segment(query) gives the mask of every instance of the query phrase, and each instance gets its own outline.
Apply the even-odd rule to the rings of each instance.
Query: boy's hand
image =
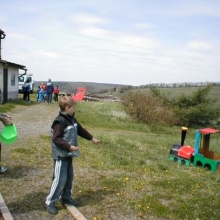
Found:
[[[97,144],[101,141],[97,139],[95,139],[97,138],[92,138],[93,143]]]
[[[11,117],[5,114],[0,114],[0,121],[6,126],[11,125],[12,124],[11,119]]]
[[[70,150],[71,152],[76,151],[79,149],[79,148],[71,145]]]

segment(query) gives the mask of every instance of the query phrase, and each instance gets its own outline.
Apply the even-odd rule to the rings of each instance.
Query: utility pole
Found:
[[[1,40],[5,38],[6,34],[4,33],[5,32],[0,29],[0,61],[1,59]]]

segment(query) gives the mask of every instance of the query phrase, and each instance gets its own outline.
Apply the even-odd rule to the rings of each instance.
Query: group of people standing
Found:
[[[50,78],[49,80],[48,78],[48,82],[46,83],[42,83],[42,85],[38,87],[37,94],[37,101],[42,102],[47,102],[48,104],[52,102],[52,97],[54,93],[54,97],[53,97],[55,102],[58,102],[59,89],[58,86],[56,86],[54,87],[53,83]]]
[[[54,97],[53,97],[55,102],[58,102],[59,89],[58,86],[56,86],[54,87],[53,81],[52,83],[51,78],[50,80],[49,78],[47,83],[42,83],[42,85],[40,86],[38,86],[37,95],[37,101],[40,102],[47,102],[48,104],[52,102],[52,97],[54,93]],[[23,93],[23,100],[30,102],[30,93],[31,91],[30,82],[28,78],[23,85],[22,87]]]

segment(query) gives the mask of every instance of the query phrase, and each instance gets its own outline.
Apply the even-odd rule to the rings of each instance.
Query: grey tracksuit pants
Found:
[[[71,198],[72,188],[72,184],[74,175],[74,171],[71,157],[67,158],[69,159],[62,159],[54,160],[54,168],[53,179],[51,187],[49,194],[46,199],[46,204],[49,205],[56,202],[58,200],[60,196],[64,199],[68,199]]]

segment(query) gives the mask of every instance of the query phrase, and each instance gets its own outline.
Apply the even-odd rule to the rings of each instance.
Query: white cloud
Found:
[[[155,48],[159,48],[161,46],[158,40],[156,39],[151,38],[137,35],[126,34],[120,33],[119,34],[116,38],[116,39],[119,43],[124,44],[135,47],[144,48],[151,48],[151,49]]]
[[[134,26],[141,29],[151,29],[156,25],[149,23],[135,23]]]
[[[87,27],[83,27],[78,29],[79,33],[87,36],[98,38],[107,38],[109,33],[107,30],[99,28]]]
[[[33,39],[29,36],[21,33],[15,32],[9,32],[7,35],[8,38],[14,38],[20,40],[31,40]]]
[[[75,15],[72,15],[69,19],[77,25],[86,25],[84,26],[90,25],[105,24],[109,22],[107,19],[97,16],[91,14],[83,13],[79,13]]]
[[[46,51],[42,51],[38,53],[39,56],[43,56],[51,59],[55,59],[59,57],[58,56],[57,53],[48,52]]]
[[[190,41],[188,44],[188,47],[193,49],[202,50],[207,50],[212,49],[212,45],[207,42],[203,41],[195,40],[194,41]]]

